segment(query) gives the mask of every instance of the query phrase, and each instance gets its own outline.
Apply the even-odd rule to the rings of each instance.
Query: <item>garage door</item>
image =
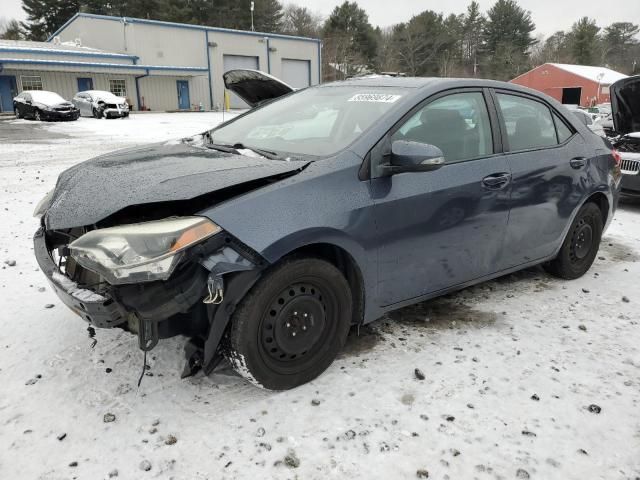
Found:
[[[298,89],[310,86],[310,61],[306,60],[288,59],[282,59],[282,80],[291,86]]]
[[[255,56],[225,55],[223,55],[223,66],[225,74],[228,70],[241,69],[250,69],[259,70],[259,58]],[[230,96],[230,108],[243,109],[249,108],[248,105],[233,93],[229,92]]]

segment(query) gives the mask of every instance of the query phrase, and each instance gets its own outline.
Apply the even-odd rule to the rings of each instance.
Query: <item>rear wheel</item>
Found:
[[[14,112],[17,119],[20,119],[21,117],[20,111],[19,108],[15,107],[14,108]]]
[[[545,270],[555,276],[565,279],[575,279],[584,275],[590,268],[597,254],[602,236],[603,224],[602,212],[596,204],[589,202],[580,209],[569,230],[558,255],[555,259],[544,265]]]
[[[274,390],[284,390],[296,387],[317,377],[331,364],[344,344],[350,327],[352,302],[349,285],[340,271],[333,265],[323,260],[311,258],[300,258],[286,260],[265,274],[241,302],[233,316],[224,354],[238,373],[259,387]]]

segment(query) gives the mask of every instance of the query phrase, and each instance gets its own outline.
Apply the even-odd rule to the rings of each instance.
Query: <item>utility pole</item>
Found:
[[[250,7],[251,15],[251,31],[255,31],[254,26],[254,1],[251,1]]]

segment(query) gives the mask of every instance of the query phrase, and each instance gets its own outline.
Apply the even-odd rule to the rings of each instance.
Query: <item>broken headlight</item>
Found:
[[[88,232],[69,245],[71,255],[80,265],[102,276],[111,284],[133,283],[168,279],[178,263],[185,249],[210,237],[220,231],[220,227],[206,218],[198,217],[181,217],[163,220],[99,229]]]

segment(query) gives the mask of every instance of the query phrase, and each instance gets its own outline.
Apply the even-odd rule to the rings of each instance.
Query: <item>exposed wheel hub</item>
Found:
[[[577,260],[581,260],[587,256],[591,250],[593,242],[593,230],[591,226],[583,220],[577,227],[573,235],[572,250],[573,257]]]
[[[268,355],[280,361],[289,361],[305,355],[317,344],[325,329],[326,319],[325,306],[322,295],[318,288],[309,284],[295,284],[281,292],[272,304],[262,324],[262,340],[263,346]]]

